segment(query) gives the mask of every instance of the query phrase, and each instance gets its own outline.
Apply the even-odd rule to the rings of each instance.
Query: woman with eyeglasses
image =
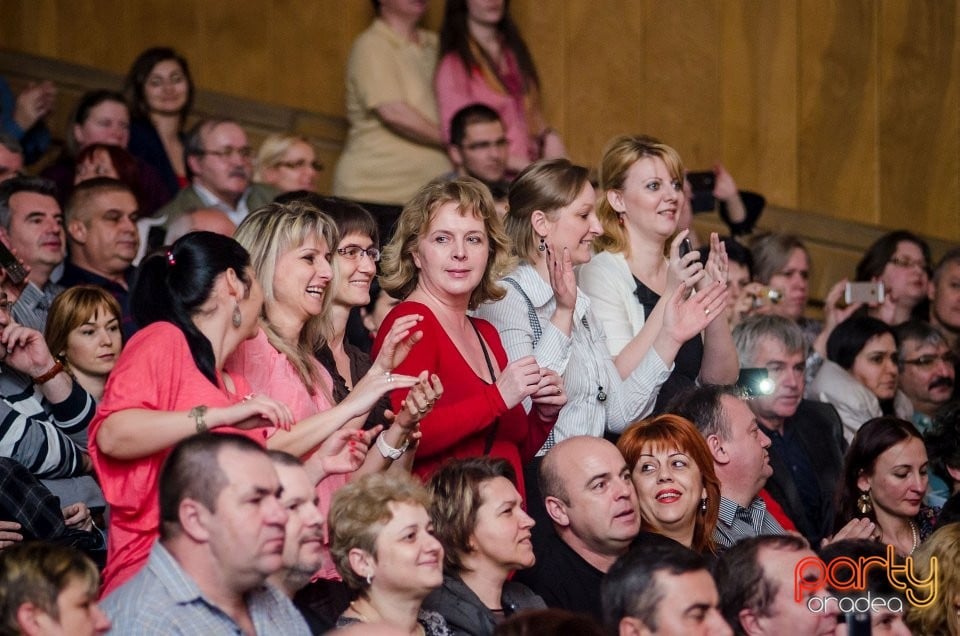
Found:
[[[809,398],[831,403],[835,406],[843,423],[845,437],[849,442],[863,423],[872,418],[896,413],[901,416],[907,416],[909,411],[905,397],[897,393],[898,367],[897,346],[892,328],[883,321],[867,316],[854,316],[840,323],[829,336],[826,347],[827,358],[816,373],[806,392]]]
[[[925,319],[927,314],[927,295],[929,279],[928,267],[931,260],[930,248],[921,238],[905,229],[884,234],[868,248],[856,268],[856,281],[878,280],[884,284],[885,301],[867,310],[870,315],[894,326],[913,318]]]
[[[254,181],[265,183],[272,186],[281,192],[303,191],[316,192],[316,177],[323,167],[317,160],[315,149],[304,136],[278,134],[267,137],[259,148],[255,161]]]

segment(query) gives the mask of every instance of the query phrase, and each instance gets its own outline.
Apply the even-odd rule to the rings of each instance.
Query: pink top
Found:
[[[226,369],[247,379],[255,392],[261,393],[286,404],[291,409],[297,426],[303,425],[300,421],[333,407],[322,391],[310,396],[295,368],[286,357],[270,344],[264,332],[260,330],[256,337],[241,344],[226,362]],[[349,480],[347,474],[334,474],[326,477],[315,487],[320,499],[320,510],[327,517],[333,494]],[[315,577],[340,580],[329,553],[329,545],[325,545],[326,554],[321,568]],[[315,360],[311,361],[319,373],[327,393],[331,390],[332,380],[327,370]]]
[[[515,88],[513,92],[506,92],[490,85],[479,66],[468,71],[457,52],[450,52],[441,59],[435,75],[434,85],[444,139],[449,141],[451,120],[458,110],[473,103],[482,103],[496,110],[505,128],[511,156],[526,157],[530,162],[539,158],[539,149],[535,139],[540,130],[532,130],[527,118],[525,96],[517,91],[523,82],[510,82]],[[513,53],[505,47],[503,51],[504,63],[507,70],[506,77],[520,77],[520,71]]]
[[[238,402],[251,390],[242,376],[231,375],[237,392],[231,395],[223,388],[214,385],[197,369],[182,331],[169,322],[156,322],[138,331],[126,345],[106,384],[104,395],[89,431],[89,453],[110,509],[108,533],[108,559],[103,575],[103,596],[134,576],[146,562],[153,543],[159,533],[158,477],[170,449],[132,460],[118,460],[102,453],[97,443],[97,434],[103,421],[111,414],[128,409],[144,409],[160,411],[187,411],[195,406],[226,407]],[[219,433],[236,433],[250,437],[262,445],[265,441],[264,428],[247,431],[219,426],[215,431]],[[144,427],[151,423],[145,419]]]

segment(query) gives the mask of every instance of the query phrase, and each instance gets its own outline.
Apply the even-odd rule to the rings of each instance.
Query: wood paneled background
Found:
[[[677,147],[692,170],[723,160],[742,187],[761,191],[775,204],[891,228],[902,227],[960,242],[960,0],[513,0],[511,9],[532,49],[542,77],[548,118],[563,134],[575,161],[596,164],[605,141],[621,132],[646,132]],[[0,47],[123,73],[141,49],[159,42],[177,47],[188,56],[197,82],[202,88],[342,117],[345,63],[352,40],[368,24],[373,12],[367,0],[262,0],[256,3],[207,0],[0,0]],[[438,29],[443,3],[433,0],[425,25]]]

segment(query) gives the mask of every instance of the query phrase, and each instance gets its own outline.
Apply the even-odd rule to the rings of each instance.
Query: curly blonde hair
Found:
[[[925,540],[912,555],[914,570],[918,578],[925,579],[930,577],[931,558],[935,557],[937,561],[939,581],[938,596],[935,602],[923,608],[910,605],[905,620],[914,634],[960,634],[960,619],[957,614],[956,605],[960,591],[960,523],[954,522],[941,527]]]
[[[489,189],[479,181],[471,177],[461,177],[450,181],[439,179],[426,184],[405,207],[399,218],[393,237],[384,249],[382,260],[381,288],[394,298],[406,299],[419,285],[419,272],[413,258],[421,237],[426,235],[437,210],[446,203],[455,203],[461,215],[471,214],[483,221],[489,242],[489,255],[482,280],[472,293],[468,305],[470,309],[475,309],[483,302],[502,299],[506,292],[497,281],[514,267],[515,260],[511,254],[512,245],[497,215]]]

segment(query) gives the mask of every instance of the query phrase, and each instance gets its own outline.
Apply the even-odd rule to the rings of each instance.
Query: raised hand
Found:
[[[549,281],[556,300],[557,308],[572,312],[575,307],[577,296],[577,285],[569,249],[565,247],[560,254],[548,246],[546,253],[546,257]]]
[[[405,429],[413,429],[432,409],[443,393],[443,386],[439,377],[435,374],[429,376],[425,370],[419,376],[418,383],[413,386],[407,396],[401,403],[399,411],[392,423]]]
[[[316,477],[334,474],[342,474],[354,472],[363,464],[372,441],[382,428],[378,426],[369,431],[341,428],[331,434],[305,462],[305,467],[309,464],[308,471]]]
[[[496,381],[496,385],[508,409],[517,405],[525,398],[534,394],[539,386],[541,376],[539,364],[533,356],[526,356],[512,362],[505,368]]]
[[[703,267],[699,259],[699,251],[695,250],[688,253],[681,258],[679,254],[680,243],[689,235],[689,229],[685,229],[677,234],[670,246],[667,279],[664,295],[670,297],[682,282],[688,290],[692,290],[705,274]]]
[[[11,367],[32,377],[40,376],[49,371],[54,366],[55,361],[48,348],[42,334],[35,330],[11,322],[5,326],[0,334],[0,343],[6,350],[6,357],[2,360]]]
[[[423,318],[421,314],[410,314],[397,319],[392,325],[384,341],[380,351],[369,372],[383,374],[391,372],[404,360],[411,349],[423,336],[423,331],[412,331]]]
[[[726,284],[728,282],[729,266],[728,257],[724,243],[720,241],[717,232],[710,233],[710,250],[705,269],[705,274],[697,286],[698,291],[704,289],[716,282],[721,281]]]
[[[725,202],[734,197],[740,195],[737,186],[731,174],[725,168],[721,163],[715,163],[713,170],[715,177],[715,183],[713,191],[714,198]]]
[[[724,313],[729,295],[725,283],[716,282],[710,287],[685,299],[686,285],[682,283],[670,300],[666,307],[664,315],[663,328],[673,341],[682,344],[702,331],[714,320]]]
[[[56,94],[56,89],[53,83],[49,81],[38,83],[31,83],[17,96],[13,115],[17,124],[25,131],[33,127],[36,122],[45,117],[52,111]]]

